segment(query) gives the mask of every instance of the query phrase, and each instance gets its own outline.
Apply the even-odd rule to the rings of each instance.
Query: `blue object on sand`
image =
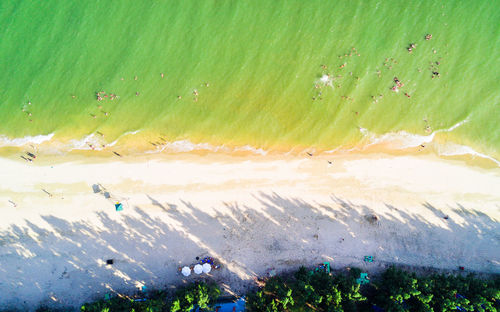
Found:
[[[241,312],[245,311],[245,304],[246,302],[245,297],[241,297],[235,302],[227,302],[223,303],[221,302],[217,303],[214,311],[223,312]]]
[[[123,209],[123,205],[120,203],[116,203],[115,205],[116,211],[122,211]]]

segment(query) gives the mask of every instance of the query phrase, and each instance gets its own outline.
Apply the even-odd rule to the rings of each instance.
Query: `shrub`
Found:
[[[220,291],[218,287],[215,283],[207,284],[203,282],[199,283],[194,283],[177,291],[175,296],[171,304],[170,309],[171,312],[175,312],[179,311],[184,312],[188,312],[197,306],[202,310],[208,310],[216,301],[220,295]]]
[[[309,272],[306,268],[302,267],[294,274],[294,279],[283,280],[281,277],[274,277],[268,280],[263,288],[248,297],[247,308],[250,311],[309,311],[313,310],[322,311],[356,311],[356,303],[365,299],[359,292],[359,286],[353,277],[341,275],[333,276],[324,272]]]

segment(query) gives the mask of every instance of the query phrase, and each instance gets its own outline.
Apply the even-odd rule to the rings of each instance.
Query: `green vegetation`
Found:
[[[165,311],[178,312],[187,312],[198,306],[201,311],[208,310],[215,302],[220,295],[220,291],[217,285],[213,283],[209,284],[203,282],[199,283],[193,283],[178,290],[173,297],[169,300],[165,292],[161,291],[157,291],[149,293],[146,300],[140,299],[133,299],[125,296],[112,298],[84,304],[81,308],[81,311],[90,312],[110,312],[119,311],[142,312],[161,312]]]
[[[414,273],[411,274],[392,267],[385,271],[382,275],[380,279],[375,285],[376,291],[372,302],[379,307],[383,308],[387,311],[496,311],[500,306],[500,278],[490,281],[486,281],[475,278],[471,275],[465,277],[458,276],[433,275],[426,277],[417,277]]]
[[[366,299],[359,293],[360,285],[355,282],[355,272],[347,276],[341,274],[334,276],[321,271],[317,272],[309,272],[303,266],[294,275],[294,277],[286,280],[279,277],[270,278],[262,289],[249,296],[246,308],[250,311],[304,311],[308,310],[329,311],[356,311],[356,303]]]
[[[330,274],[320,270],[310,271],[303,267],[291,275],[274,276],[263,281],[260,288],[247,295],[247,303],[246,307],[249,312],[312,311],[345,312],[354,311],[384,311],[388,312],[413,311],[419,312],[442,311],[473,311],[492,312],[500,309],[500,276],[486,280],[480,279],[472,275],[460,276],[437,274],[421,276],[392,267],[366,284],[359,285],[361,270],[352,267],[344,273]],[[80,311],[91,312],[113,312],[117,311],[142,312],[158,312],[163,311],[188,312],[198,307],[200,311],[212,311],[221,292],[215,283],[209,284],[202,282],[188,285],[169,295],[164,291],[150,291],[141,299],[125,296],[120,296],[84,304]],[[46,312],[55,311],[45,307],[38,310]]]
[[[274,277],[269,279],[263,287],[248,297],[247,310],[253,312],[304,311],[385,311],[389,312],[410,311],[426,312],[435,311],[496,311],[500,306],[500,278],[488,281],[481,280],[470,275],[466,277],[458,276],[432,275],[424,277],[417,277],[415,273],[410,273],[391,267],[372,283],[361,286],[355,282],[362,272],[358,269],[351,269],[348,275],[342,274],[332,275],[322,272],[316,272],[312,273],[303,268],[296,272],[293,278]]]
[[[171,305],[170,312],[176,312],[180,311],[185,312],[191,311],[196,305],[202,310],[208,310],[210,306],[212,306],[218,298],[220,294],[220,290],[216,284],[197,283],[189,285],[189,286],[178,291]]]

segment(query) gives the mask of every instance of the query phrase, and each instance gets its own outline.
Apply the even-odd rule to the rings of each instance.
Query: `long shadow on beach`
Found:
[[[352,203],[333,196],[328,203],[307,202],[294,198],[285,198],[275,193],[260,193],[254,195],[260,206],[251,207],[234,202],[222,204],[209,212],[183,199],[180,205],[163,205],[151,198],[152,203],[162,209],[154,210],[134,207],[120,214],[114,211],[103,211],[96,214],[97,222],[84,221],[70,222],[52,215],[42,216],[47,225],[42,228],[26,220],[25,225],[12,225],[10,230],[0,233],[0,291],[3,295],[0,306],[14,306],[30,309],[40,302],[58,306],[71,306],[112,292],[129,292],[143,285],[153,288],[171,287],[195,280],[211,278],[221,283],[228,293],[242,293],[252,286],[254,277],[263,275],[271,268],[281,271],[292,270],[301,265],[311,266],[323,261],[330,261],[333,267],[356,266],[374,273],[393,263],[449,269],[464,266],[470,271],[498,273],[500,266],[499,254],[500,226],[497,222],[481,212],[466,208],[457,203],[452,215],[446,219],[440,210],[428,203],[422,203],[428,214],[410,214],[386,203],[386,210],[377,214],[369,207]],[[207,275],[184,277],[178,274],[177,267],[195,263],[195,257],[213,256],[221,262],[222,268]],[[366,264],[363,260],[364,255],[374,256],[375,262]],[[106,264],[106,259],[113,259],[113,265]]]

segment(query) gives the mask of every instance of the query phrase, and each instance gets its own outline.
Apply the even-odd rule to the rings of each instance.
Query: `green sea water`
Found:
[[[461,1],[273,1],[266,0],[238,1],[100,1],[96,0],[76,1],[23,1],[5,0],[0,2],[0,133],[5,141],[30,136],[54,134],[53,141],[78,140],[98,130],[110,142],[127,132],[139,130],[170,142],[181,140],[218,145],[250,145],[256,147],[286,149],[297,147],[310,147],[327,150],[370,143],[368,138],[379,138],[389,133],[415,135],[428,138],[437,130],[432,139],[440,143],[454,142],[499,159],[500,152],[500,56],[500,4],[499,0]],[[118,96],[97,101],[95,94],[100,91]],[[405,85],[396,92],[392,91],[394,76]],[[416,44],[411,53],[407,50],[410,43]],[[425,34],[432,34],[432,39],[424,40]]]

